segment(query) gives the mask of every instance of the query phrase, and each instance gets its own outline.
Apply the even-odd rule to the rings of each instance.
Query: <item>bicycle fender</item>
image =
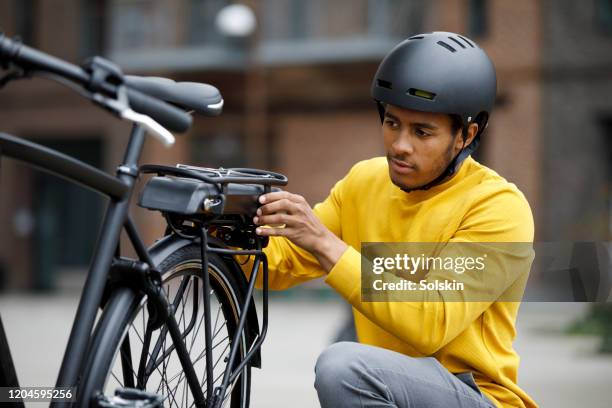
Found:
[[[200,239],[187,239],[174,234],[170,234],[155,242],[149,249],[150,255],[155,265],[158,265],[172,253],[182,248],[195,243],[199,243]],[[260,332],[258,319],[254,300],[251,297],[247,317],[247,350],[251,346],[258,336]],[[246,294],[248,286],[248,282],[244,273],[232,256],[223,254],[218,254],[230,266],[240,288],[243,299]],[[208,236],[208,242],[210,246],[222,248],[228,248],[223,242],[214,237]],[[250,365],[257,368],[261,368],[261,354],[259,349],[251,360]]]

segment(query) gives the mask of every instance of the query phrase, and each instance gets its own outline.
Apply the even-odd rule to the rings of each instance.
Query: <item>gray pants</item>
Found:
[[[495,408],[494,404],[481,393],[470,372],[453,375],[434,358],[412,358],[390,350],[352,342],[339,342],[328,347],[318,358],[315,369],[315,388],[322,408],[361,407],[452,408],[457,407],[468,408]]]

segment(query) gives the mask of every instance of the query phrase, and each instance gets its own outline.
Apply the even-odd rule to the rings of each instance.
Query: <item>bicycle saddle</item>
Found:
[[[143,77],[126,75],[123,80],[127,86],[138,90],[144,93],[180,107],[188,111],[192,110],[210,116],[217,116],[221,113],[223,105],[223,99],[221,94],[218,89],[211,85],[193,82],[177,82],[167,78],[159,77]]]

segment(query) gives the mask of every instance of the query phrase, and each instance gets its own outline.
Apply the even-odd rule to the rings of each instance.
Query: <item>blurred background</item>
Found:
[[[24,43],[78,64],[93,55],[102,55],[118,63],[126,73],[165,76],[176,80],[206,82],[219,88],[226,101],[223,115],[217,118],[195,117],[194,125],[170,151],[150,139],[140,163],[257,167],[280,171],[290,178],[288,190],[304,195],[312,205],[325,198],[332,186],[359,160],[383,154],[378,115],[369,94],[370,83],[379,61],[399,41],[418,32],[443,30],[461,33],[477,41],[492,58],[498,73],[498,99],[477,158],[522,189],[534,211],[537,241],[611,241],[612,225],[612,0],[294,0],[267,0],[236,2],[221,0],[0,0],[0,31],[21,38]],[[4,158],[0,174],[0,307],[23,385],[53,384],[106,203],[98,195]],[[610,331],[611,312],[602,304],[525,304],[519,319],[517,346],[523,361],[519,383],[543,406],[609,406],[612,377],[612,358],[597,351],[612,350],[612,341],[603,345],[599,336]],[[348,318],[343,302],[319,282],[310,283],[274,297],[269,342],[264,345],[264,371],[254,373],[254,406],[316,406],[312,369],[318,353],[336,337]],[[0,100],[0,129],[47,145],[111,172],[119,165],[130,128],[59,85],[38,79],[15,83],[3,90]],[[164,223],[159,215],[135,207],[132,212],[148,244],[163,235]],[[36,333],[42,323],[50,328],[49,348],[41,351]]]

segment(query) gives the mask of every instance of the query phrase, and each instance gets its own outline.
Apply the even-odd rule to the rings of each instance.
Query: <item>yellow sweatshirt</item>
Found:
[[[404,192],[390,181],[386,158],[379,157],[357,163],[343,179],[336,183],[326,200],[314,206],[314,212],[327,228],[350,246],[324,280],[352,305],[359,342],[396,351],[412,357],[433,356],[452,373],[471,371],[482,392],[501,407],[536,407],[534,401],[517,386],[518,356],[512,346],[519,303],[485,301],[445,302],[430,294],[422,302],[361,302],[361,261],[360,248],[362,242],[532,242],[534,231],[533,220],[529,204],[516,186],[468,156],[456,175],[444,183],[425,191]],[[325,272],[312,255],[283,237],[272,237],[265,251],[269,261],[269,288],[278,290],[290,287],[307,280],[324,276]],[[501,269],[519,269],[520,280],[526,281],[533,254],[509,254],[500,261]],[[251,261],[243,266],[246,273],[250,272]]]

